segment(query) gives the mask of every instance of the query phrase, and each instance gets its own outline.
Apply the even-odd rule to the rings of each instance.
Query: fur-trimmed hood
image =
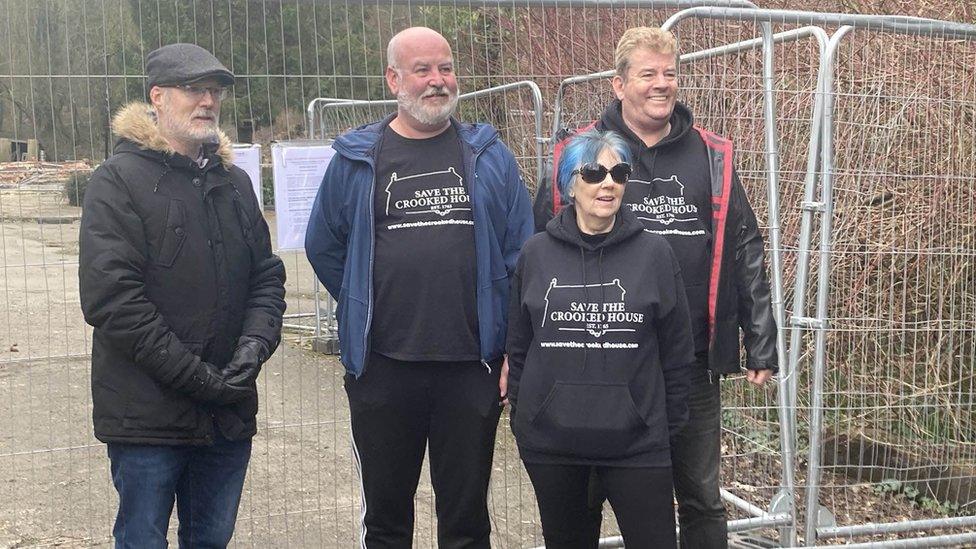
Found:
[[[142,149],[155,151],[172,156],[178,154],[160,133],[155,118],[152,107],[148,104],[143,102],[132,102],[120,109],[112,119],[112,131],[118,136],[129,140],[137,144]],[[222,131],[218,129],[218,140],[215,144],[215,151],[225,168],[233,165],[233,149],[231,141]]]

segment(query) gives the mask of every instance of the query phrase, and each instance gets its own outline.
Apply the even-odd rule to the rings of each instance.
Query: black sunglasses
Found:
[[[630,164],[623,162],[617,164],[610,169],[596,162],[591,162],[583,165],[574,171],[572,175],[579,174],[584,182],[591,184],[597,184],[603,182],[609,172],[613,181],[619,184],[626,184],[632,172]]]

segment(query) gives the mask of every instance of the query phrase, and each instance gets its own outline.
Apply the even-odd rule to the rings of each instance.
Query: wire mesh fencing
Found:
[[[809,489],[840,526],[932,519],[947,535],[966,531],[956,520],[976,515],[974,416],[973,192],[976,164],[975,44],[953,33],[891,32],[860,22],[841,43],[833,72],[832,165],[820,167],[817,104],[824,35],[812,31],[776,38],[770,82],[765,82],[761,18],[741,16],[724,21],[693,19],[674,25],[682,49],[681,100],[691,107],[697,123],[734,140],[738,171],[770,244],[769,166],[776,167],[783,305],[786,318],[810,315],[816,301],[820,236],[801,246],[801,217],[812,208],[806,189],[830,174],[834,188],[822,405],[815,402],[816,329],[802,330],[796,342],[795,405],[784,409],[773,386],[758,390],[737,379],[723,380],[723,476],[731,519],[748,519],[769,508],[784,486],[783,417],[796,413],[798,457],[785,465],[797,474],[796,516],[804,527]],[[625,2],[616,8],[587,2],[310,2],[306,1],[4,0],[0,8],[0,156],[0,206],[0,417],[0,545],[109,545],[115,502],[104,446],[92,438],[88,365],[90,331],[81,317],[77,281],[77,232],[85,175],[112,151],[109,119],[122,105],[145,100],[144,55],[161,44],[188,40],[212,50],[239,78],[222,111],[222,127],[234,140],[263,144],[266,203],[269,207],[271,141],[333,136],[392,112],[383,78],[386,41],[409,25],[430,25],[453,44],[462,92],[479,92],[531,80],[542,98],[541,108],[530,87],[519,86],[462,100],[460,119],[492,122],[516,156],[528,188],[534,193],[542,166],[538,147],[554,126],[578,127],[596,118],[613,96],[606,76],[565,84],[566,79],[612,69],[613,44],[628,26],[662,23],[684,5]],[[259,425],[235,537],[238,546],[350,547],[357,541],[361,493],[350,451],[348,413],[338,360],[311,351],[317,307],[313,274],[302,252],[282,251],[288,273],[288,324],[283,344],[261,374]],[[489,502],[496,548],[542,545],[534,496],[509,431],[505,414],[500,425]],[[417,494],[416,546],[435,547],[434,495],[425,479]],[[918,534],[838,531],[820,523],[822,544],[839,539],[869,542]],[[769,153],[766,84],[775,103],[776,150]],[[838,21],[806,22],[778,20],[776,33],[814,24],[834,33]],[[370,102],[323,105],[308,122],[306,108],[316,97]],[[821,445],[810,455],[811,423],[816,411],[822,412]],[[20,163],[32,139],[44,154]],[[794,285],[805,260],[812,266],[805,284]],[[809,455],[815,456],[816,483],[806,481]],[[603,534],[618,534],[609,511]],[[793,311],[798,291],[806,310]],[[777,540],[780,534],[769,527],[760,533]]]
[[[973,225],[968,218],[972,207],[976,156],[972,132],[966,128],[976,108],[976,89],[971,72],[961,68],[976,60],[976,43],[948,35],[897,34],[855,29],[838,45],[835,78],[833,197],[830,288],[823,394],[823,429],[821,504],[835,513],[837,524],[882,523],[976,515],[976,465],[974,389]],[[848,509],[860,509],[867,517],[850,516]],[[900,67],[915,67],[912,75],[905,74]]]

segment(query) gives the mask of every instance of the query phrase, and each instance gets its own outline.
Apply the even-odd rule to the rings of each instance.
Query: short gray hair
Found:
[[[387,65],[395,69],[400,69],[397,63],[396,52],[397,43],[402,33],[398,33],[392,37],[389,42],[387,48],[386,57],[387,55]]]

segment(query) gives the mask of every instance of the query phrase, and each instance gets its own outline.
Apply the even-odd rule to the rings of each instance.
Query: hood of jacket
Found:
[[[643,231],[643,225],[633,212],[626,208],[621,207],[617,213],[613,227],[605,239],[598,243],[592,244],[583,240],[577,221],[575,207],[565,207],[559,214],[548,222],[546,226],[546,232],[556,239],[579,247],[588,251],[596,251],[603,249],[632,238]]]
[[[386,128],[397,115],[392,114],[383,120],[361,126],[336,138],[333,145],[337,152],[353,160],[366,161],[371,159],[374,151]],[[451,117],[451,123],[455,128],[460,139],[472,147],[477,154],[499,138],[495,128],[487,124],[480,124],[462,123]]]
[[[173,156],[179,154],[162,135],[157,124],[155,111],[149,104],[142,102],[133,102],[120,109],[113,118],[111,126],[113,133],[119,137],[129,141],[138,146],[138,150]],[[218,128],[216,141],[204,144],[204,154],[208,155],[215,154],[221,163],[226,168],[233,164],[233,150],[231,140]],[[117,152],[122,143],[115,146]]]
[[[693,129],[694,123],[693,115],[689,108],[677,101],[670,119],[671,128],[668,135],[649,149],[657,149],[666,147],[681,140]],[[606,109],[601,116],[599,123],[602,129],[615,131],[621,134],[630,142],[642,143],[641,139],[633,132],[625,122],[622,115],[622,101],[614,100]]]
[[[643,142],[627,125],[622,116],[622,104],[620,100],[615,100],[610,104],[601,117],[598,125],[604,130],[612,130],[621,134],[634,148],[634,158],[640,165],[634,167],[634,173],[655,174],[655,166],[659,151],[680,142],[692,131],[694,123],[691,111],[681,103],[676,103],[670,119],[671,128],[668,134],[657,143],[650,147],[643,147]]]

